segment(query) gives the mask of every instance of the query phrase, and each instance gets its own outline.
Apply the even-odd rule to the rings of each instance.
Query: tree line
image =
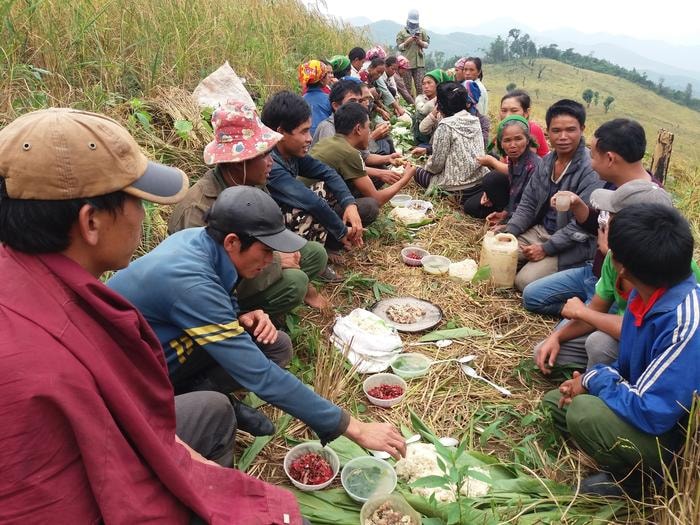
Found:
[[[644,88],[655,92],[665,98],[696,111],[700,111],[700,99],[694,98],[692,84],[688,83],[685,90],[677,90],[665,85],[663,77],[657,82],[650,80],[645,72],[639,72],[634,68],[630,70],[604,59],[596,58],[592,54],[584,55],[576,52],[571,48],[561,50],[557,44],[551,44],[539,47],[532,41],[529,35],[516,28],[512,28],[505,37],[499,35],[490,45],[484,57],[485,62],[498,63],[524,59],[547,58],[559,61],[580,68],[616,76],[630,81]]]

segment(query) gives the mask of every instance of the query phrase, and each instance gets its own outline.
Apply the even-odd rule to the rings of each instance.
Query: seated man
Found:
[[[398,181],[399,176],[389,169],[384,169],[385,165],[395,162],[401,156],[397,153],[386,155],[371,153],[369,147],[361,151],[362,159],[366,166],[367,174],[375,180],[382,183],[392,184]],[[339,80],[332,88],[329,96],[333,112],[343,105],[349,102],[356,102],[363,103],[363,84],[350,80]],[[312,147],[322,139],[335,136],[335,130],[334,113],[332,115],[320,123],[313,136]],[[382,125],[372,131],[370,137],[381,138],[391,129],[388,125]]]
[[[404,451],[405,444],[400,433],[390,424],[360,422],[334,404],[318,395],[282,367],[291,360],[291,342],[287,335],[276,330],[265,313],[259,310],[240,315],[236,299],[228,294],[239,277],[250,278],[257,274],[271,261],[273,250],[288,253],[298,251],[306,241],[285,228],[282,212],[270,196],[257,188],[241,186],[224,189],[208,213],[206,228],[189,228],[171,235],[152,251],[117,273],[109,280],[108,285],[128,298],[151,324],[165,350],[171,380],[177,392],[212,390],[228,394],[240,386],[307,423],[324,443],[343,435],[370,449],[384,450],[397,457]]]
[[[660,204],[672,207],[671,197],[662,189],[651,181],[635,180],[625,184],[616,190],[598,189],[592,193],[591,200],[600,212],[599,249],[607,254],[591,303],[587,307],[579,297],[573,297],[566,302],[561,312],[566,321],[561,322],[549,337],[535,347],[534,354],[535,362],[543,373],[549,375],[553,366],[572,365],[584,369],[591,368],[597,364],[609,364],[617,359],[622,317],[626,310],[627,296],[631,290],[629,283],[619,277],[612,263],[612,253],[608,250],[607,233],[607,219],[605,213],[614,214],[629,206],[636,204]],[[610,309],[615,304],[615,313],[609,313]],[[530,285],[536,285],[538,281]]]
[[[254,109],[246,106],[241,102],[234,102],[215,111],[211,119],[215,137],[204,149],[204,159],[207,164],[214,166],[191,187],[183,199],[174,209],[168,221],[169,235],[185,228],[205,226],[204,216],[219,194],[227,187],[245,185],[265,188],[272,163],[270,153],[275,144],[281,139],[281,135],[263,125]],[[303,302],[313,307],[326,307],[328,302],[309,281],[315,277],[326,267],[327,255],[323,246],[316,242],[308,242],[297,252],[290,254],[275,252],[272,263],[252,279],[243,279],[235,288],[241,310],[245,312],[260,309],[274,318],[283,318],[285,314]]]
[[[642,165],[646,147],[646,139],[643,127],[635,121],[623,117],[603,123],[595,132],[591,144],[591,166],[605,183],[605,188],[613,190],[631,182],[643,182],[636,192],[630,189],[630,195],[644,195],[652,178]],[[598,249],[592,262],[579,267],[561,271],[534,281],[523,290],[523,307],[533,312],[558,316],[567,300],[576,297],[587,303],[595,292],[595,284],[601,276],[601,268],[606,253]],[[553,199],[561,197],[569,201],[571,211],[578,225],[585,231],[592,235],[598,234],[598,211],[590,206],[573,192],[558,192]],[[625,205],[633,203],[624,198]]]
[[[367,198],[355,199],[340,175],[333,169],[307,154],[311,143],[310,126],[310,109],[302,97],[284,90],[272,96],[266,103],[262,112],[262,120],[267,126],[283,135],[273,151],[273,166],[270,173],[267,187],[271,195],[282,209],[287,227],[309,240],[325,243],[327,250],[335,253],[344,247],[348,249],[362,245],[363,226],[370,224],[376,219],[379,210],[376,201]]]
[[[369,140],[369,116],[367,110],[361,105],[355,102],[350,102],[340,107],[335,113],[335,123],[336,135],[322,140],[311,149],[310,155],[334,169],[342,176],[356,197],[367,197],[376,200],[380,206],[386,203],[406,185],[410,182],[415,170],[414,166],[408,166],[399,181],[390,186],[378,190],[367,174],[360,152],[367,148]]]
[[[127,266],[140,241],[144,211],[141,198],[168,205],[177,202],[187,189],[187,177],[178,170],[149,162],[128,132],[113,120],[93,113],[55,108],[25,114],[0,131],[0,264],[4,278],[0,284],[0,358],[3,364],[0,385],[0,523],[161,523],[165,524],[210,523],[301,523],[300,511],[292,493],[204,459],[200,454],[231,466],[234,412],[224,396],[214,392],[199,392],[174,398],[161,346],[151,328],[131,304],[99,282],[102,273]]]
[[[584,202],[588,202],[591,193],[594,189],[602,187],[603,183],[591,166],[591,160],[582,135],[585,128],[585,110],[579,102],[564,99],[557,102],[547,110],[546,119],[550,141],[554,150],[544,158],[540,167],[532,176],[524,191],[517,209],[506,225],[505,231],[518,237],[520,245],[519,259],[522,266],[516,276],[515,285],[521,291],[531,282],[561,270],[581,266],[593,257],[595,250],[595,237],[587,233],[576,223],[571,211],[559,212],[549,204],[551,199],[557,191],[570,191],[578,195]]]
[[[574,378],[544,396],[543,404],[551,410],[556,426],[571,436],[582,450],[593,458],[603,471],[583,480],[580,491],[604,495],[620,495],[623,489],[633,496],[639,496],[639,476],[629,474],[639,467],[646,473],[661,473],[663,465],[683,440],[682,422],[690,410],[694,395],[700,388],[700,288],[691,271],[693,239],[688,222],[673,208],[657,204],[636,204],[621,210],[610,222],[608,240],[617,274],[634,286],[623,318],[618,359],[611,365],[596,365],[582,376],[575,371]]]

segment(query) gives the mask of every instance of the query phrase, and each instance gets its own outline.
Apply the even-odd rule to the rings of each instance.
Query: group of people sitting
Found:
[[[301,304],[323,309],[329,302],[311,281],[339,279],[328,260],[342,261],[343,250],[362,249],[364,228],[378,216],[381,206],[409,183],[438,187],[460,199],[465,212],[519,238],[521,267],[515,280],[527,309],[566,319],[533,352],[542,374],[553,377],[563,364],[577,371],[543,399],[555,421],[605,471],[583,480],[582,490],[606,495],[635,488],[617,482],[636,469],[657,472],[682,440],[682,424],[699,384],[700,318],[692,233],[668,195],[641,166],[646,144],[642,126],[629,119],[614,119],[596,130],[589,150],[584,140],[585,108],[573,100],[561,100],[550,107],[545,118],[551,153],[542,130],[529,118],[530,100],[525,91],[510,92],[501,99],[501,118],[493,141],[488,140],[486,95],[478,59],[460,59],[454,72],[409,72],[414,85],[394,79],[404,57],[383,57],[354,48],[348,55],[300,67],[303,96],[284,90],[267,99],[261,111],[234,100],[214,110],[214,140],[204,148],[204,161],[212,167],[191,187],[182,171],[148,161],[126,129],[106,116],[69,109],[42,109],[17,118],[0,132],[0,266],[7,277],[0,285],[2,379],[0,383],[0,520],[4,523],[48,522],[83,523],[116,522],[300,524],[304,520],[291,493],[231,469],[236,429],[258,436],[274,434],[273,423],[233,394],[245,389],[306,423],[325,444],[343,434],[366,449],[385,451],[397,458],[405,453],[405,441],[394,424],[362,421],[313,391],[286,369],[293,355],[291,339],[279,329],[287,312]],[[375,120],[375,111],[394,112],[399,119],[408,112],[395,98],[410,86],[418,132],[431,136],[413,153],[429,155],[423,168],[407,162],[402,175],[387,168],[404,160],[387,138],[389,123]],[[152,251],[131,262],[139,242],[144,212],[141,200],[174,206],[168,225],[169,236]],[[429,41],[412,14],[396,43],[424,49]]]

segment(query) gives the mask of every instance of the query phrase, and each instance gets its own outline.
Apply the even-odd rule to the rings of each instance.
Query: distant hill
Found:
[[[700,133],[700,120],[697,112],[661,97],[657,94],[624,79],[575,67],[550,59],[536,59],[532,68],[522,62],[484,65],[484,83],[489,92],[489,115],[494,123],[498,118],[498,105],[507,85],[512,82],[529,92],[533,102],[532,118],[544,125],[544,117],[547,107],[557,100],[570,97],[585,105],[581,95],[588,88],[599,92],[599,105],[592,104],[588,110],[586,137],[590,137],[597,126],[606,121],[618,117],[628,117],[639,121],[645,128],[649,145],[647,149],[650,154],[659,129],[664,128],[675,134],[674,152],[671,167],[678,166],[677,162],[682,160],[696,166],[700,165],[700,143],[696,140]],[[603,100],[610,95],[616,99],[608,113],[603,108]],[[540,67],[544,67],[541,79],[537,78]]]
[[[491,37],[461,32],[442,34],[436,33],[427,28],[431,41],[429,51],[445,53],[445,57],[474,55],[482,55],[495,39]],[[397,33],[401,30],[402,25],[392,21],[384,20],[367,24],[365,19],[352,19],[351,24],[365,28],[375,43],[394,45]]]

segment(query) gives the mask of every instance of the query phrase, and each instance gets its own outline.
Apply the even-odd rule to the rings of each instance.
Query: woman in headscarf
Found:
[[[539,168],[541,159],[532,148],[537,146],[531,135],[528,120],[519,115],[510,115],[499,123],[494,143],[489,145],[489,149],[495,147],[507,160],[508,171],[506,175],[495,170],[497,159],[487,154],[477,158],[480,164],[492,170],[485,176],[481,187],[464,196],[463,207],[465,213],[477,218],[486,218],[488,225],[494,227],[506,221],[515,210],[520,201],[524,189],[533,173]]]
[[[350,59],[345,55],[335,55],[328,60],[328,61],[332,68],[334,77],[339,80],[346,76],[348,76],[350,72],[351,64]]]
[[[324,89],[328,75],[327,69],[325,64],[318,60],[311,60],[300,65],[298,69],[299,80],[305,101],[310,105],[312,112],[312,126],[310,131],[313,136],[318,124],[333,114],[328,95]]]
[[[423,92],[415,97],[415,105],[416,111],[414,117],[413,132],[415,142],[420,145],[424,145],[430,142],[430,139],[437,123],[437,88],[440,83],[447,82],[453,80],[443,71],[439,69],[434,69],[427,73],[423,78],[422,84]],[[433,118],[425,120],[433,113]]]
[[[469,103],[465,87],[455,82],[442,82],[437,89],[437,108],[443,117],[436,129],[432,139],[432,144],[424,149],[430,156],[424,169],[418,168],[415,179],[418,184],[424,187],[438,187],[447,191],[466,191],[479,186],[487,170],[478,163],[477,157],[484,155],[484,146],[479,119],[468,111]]]
[[[476,82],[480,90],[481,95],[477,110],[483,115],[488,115],[488,93],[483,82],[482,60],[477,57],[460,58],[455,64],[455,73],[457,81],[462,82],[470,80]]]

